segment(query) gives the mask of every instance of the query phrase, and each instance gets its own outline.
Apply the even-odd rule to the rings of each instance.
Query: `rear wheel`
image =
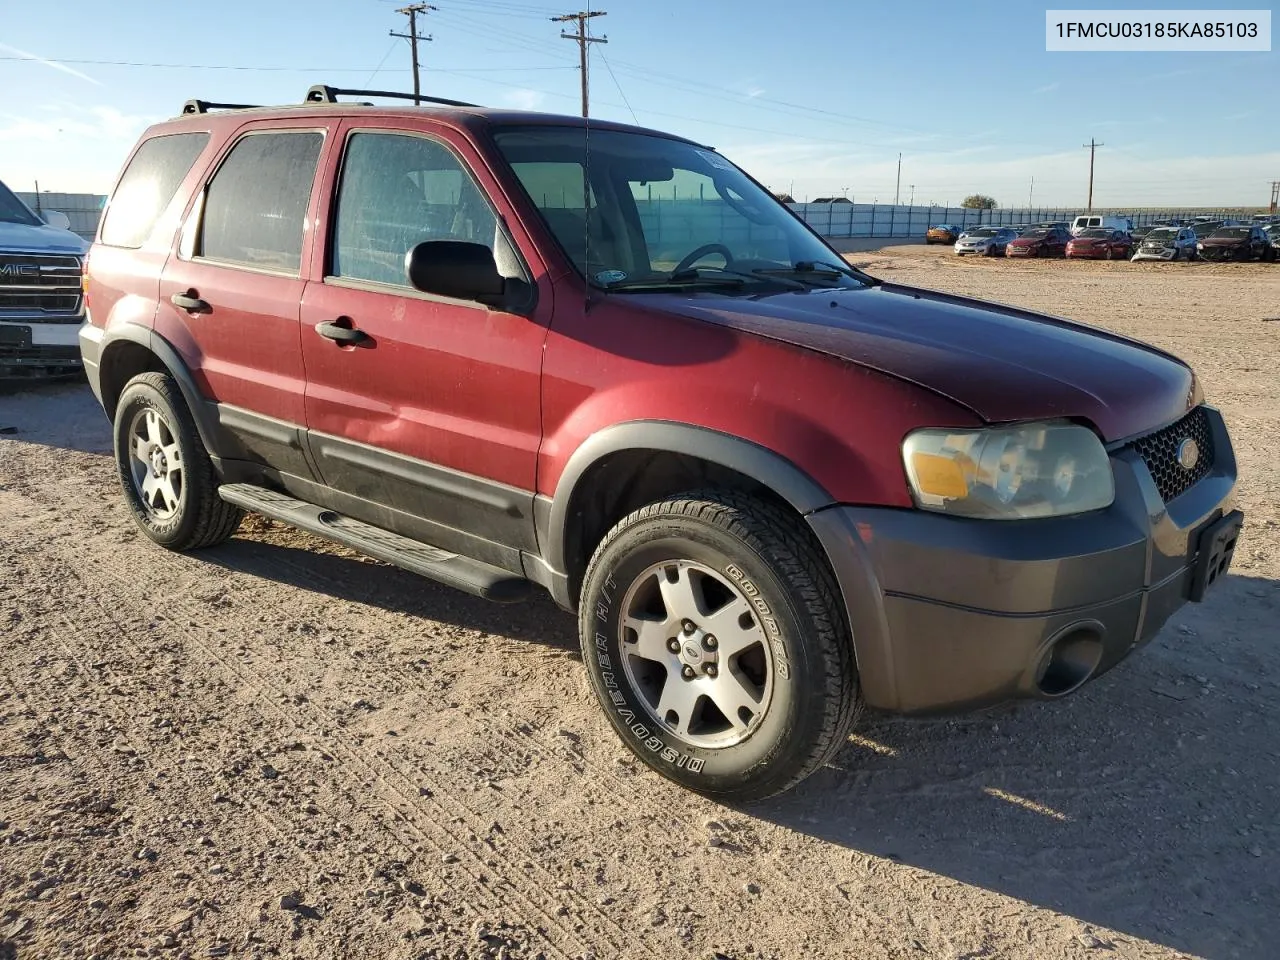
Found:
[[[126,501],[138,526],[153,541],[172,550],[190,550],[222,543],[234,533],[244,515],[240,509],[218,498],[216,474],[179,388],[169,375],[152,371],[132,378],[119,397],[114,422],[114,448],[117,470]]]
[[[605,537],[592,558],[583,585],[580,610],[580,636],[591,683],[612,725],[628,748],[660,774],[688,788],[727,801],[753,801],[790,788],[824,764],[844,743],[859,703],[851,641],[836,585],[817,542],[801,521],[779,506],[734,492],[712,491],[685,495],[649,505],[628,515]]]

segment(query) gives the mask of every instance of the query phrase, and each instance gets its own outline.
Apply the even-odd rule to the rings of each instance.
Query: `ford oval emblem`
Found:
[[[1193,438],[1185,438],[1179,443],[1176,454],[1179,465],[1185,470],[1189,472],[1195,468],[1200,458],[1200,452],[1197,444]]]

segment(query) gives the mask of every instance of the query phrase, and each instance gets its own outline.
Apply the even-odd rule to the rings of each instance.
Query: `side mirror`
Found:
[[[56,211],[43,211],[43,217],[46,224],[57,229],[70,230],[71,224],[69,217],[64,213]]]
[[[497,305],[503,301],[507,286],[506,281],[500,274],[492,251],[483,244],[458,241],[426,241],[415,245],[405,256],[405,267],[407,278],[413,287],[423,292],[457,299],[474,301],[489,305]]]

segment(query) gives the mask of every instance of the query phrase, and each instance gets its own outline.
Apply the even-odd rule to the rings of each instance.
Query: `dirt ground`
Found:
[[[0,394],[0,461],[0,960],[55,957],[550,958],[1033,958],[1280,957],[1280,379],[1280,266],[959,261],[943,249],[916,246],[853,256],[879,276],[1065,314],[1152,341],[1193,361],[1233,430],[1248,526],[1231,575],[1204,604],[1184,609],[1144,651],[1068,700],[929,722],[868,715],[837,761],[787,796],[743,809],[724,808],[677,789],[628,758],[593,704],[577,654],[573,620],[548,602],[492,606],[266,521],[249,520],[230,544],[194,555],[168,555],[134,532],[112,474],[107,423],[84,385],[50,386]]]

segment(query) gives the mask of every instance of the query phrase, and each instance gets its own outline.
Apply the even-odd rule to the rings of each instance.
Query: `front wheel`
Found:
[[[686,787],[724,801],[745,802],[783,792],[818,769],[843,745],[860,703],[850,637],[837,587],[818,543],[799,518],[778,506],[728,490],[687,494],[643,507],[620,521],[598,547],[587,570],[580,603],[580,637],[591,683],[615,730],[631,751],[662,775]]]
[[[130,379],[120,396],[114,417],[114,450],[117,470],[127,504],[138,526],[151,539],[165,548],[182,551],[214,545],[227,540],[235,531],[244,515],[240,509],[218,498],[216,474],[179,388],[169,375],[150,371]]]

